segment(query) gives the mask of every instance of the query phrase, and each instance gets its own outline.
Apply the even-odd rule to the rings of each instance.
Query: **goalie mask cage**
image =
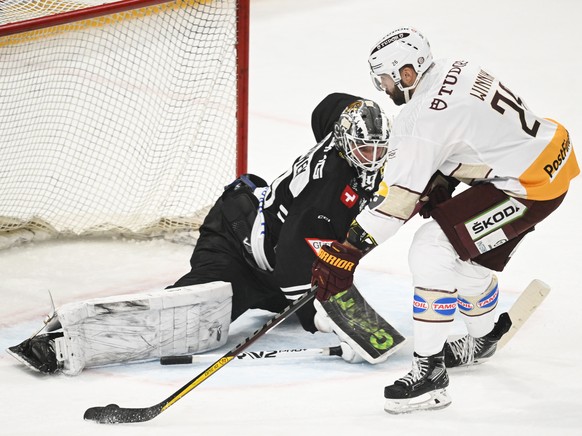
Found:
[[[128,0],[113,2],[105,0],[1,0],[0,9],[0,249],[27,240],[51,237],[119,234],[136,237],[191,235],[227,183],[246,170],[247,95],[249,0]]]

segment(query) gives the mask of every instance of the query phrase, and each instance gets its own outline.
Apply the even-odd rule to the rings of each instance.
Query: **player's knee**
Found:
[[[499,293],[497,276],[493,275],[490,283],[485,290],[477,294],[469,295],[461,289],[458,299],[458,306],[461,313],[467,316],[474,317],[483,315],[492,311],[496,308],[498,301]]]

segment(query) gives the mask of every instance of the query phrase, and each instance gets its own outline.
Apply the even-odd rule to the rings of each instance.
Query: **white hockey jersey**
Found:
[[[568,190],[570,180],[580,173],[567,130],[555,121],[538,117],[530,111],[523,101],[495,77],[474,63],[460,60],[440,60],[424,75],[413,96],[395,119],[390,142],[390,157],[385,170],[385,177],[379,193],[381,201],[373,203],[357,217],[358,224],[380,243],[392,235],[411,216],[420,197],[431,177],[438,170],[469,184],[486,180],[512,196],[536,200],[549,200],[560,196]]]

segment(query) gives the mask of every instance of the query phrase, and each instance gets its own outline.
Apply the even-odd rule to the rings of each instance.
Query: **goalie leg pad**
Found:
[[[175,288],[155,292],[102,298],[68,304],[57,310],[57,314],[63,328],[64,336],[55,341],[57,359],[62,362],[62,371],[69,375],[76,375],[86,367],[155,359],[168,355],[194,354],[218,348],[226,342],[230,323],[232,300],[232,288],[228,282],[212,282],[206,284]]]

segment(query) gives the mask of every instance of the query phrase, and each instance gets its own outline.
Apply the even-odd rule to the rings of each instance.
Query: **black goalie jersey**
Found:
[[[344,109],[359,97],[343,94],[331,94],[322,101],[313,112],[312,121],[313,131],[318,144],[293,162],[292,166],[268,187],[258,176],[248,175],[239,178],[228,187],[209,212],[200,230],[200,235],[190,261],[191,271],[177,281],[172,287],[193,285],[218,280],[230,282],[233,288],[232,319],[236,319],[249,308],[258,308],[278,313],[288,305],[288,300],[296,299],[310,289],[311,269],[319,247],[334,240],[343,240],[352,221],[372,197],[382,178],[380,174],[363,176],[344,159],[336,148],[332,134],[334,124]],[[314,306],[304,306],[297,313],[305,330],[316,331],[313,321]]]
[[[376,174],[371,177],[361,176],[356,169],[350,166],[335,146],[335,141],[332,134],[334,125],[345,108],[360,98],[349,94],[335,93],[324,98],[313,111],[311,123],[315,138],[319,143],[307,153],[295,160],[290,169],[274,181],[265,193],[264,210],[266,231],[264,247],[267,259],[275,264],[273,273],[277,284],[288,299],[296,299],[310,288],[311,268],[320,246],[334,240],[343,241],[352,221],[371,199],[382,178],[382,174]]]
[[[261,201],[265,229],[263,243],[265,258],[257,262],[273,271],[275,281],[288,299],[295,299],[310,289],[311,267],[322,244],[329,244],[334,240],[343,241],[352,221],[370,200],[382,176],[378,175],[367,190],[362,187],[363,181],[359,175],[338,152],[331,134],[306,154],[296,159],[291,168],[274,181],[270,187],[255,192]],[[253,236],[260,238],[259,232],[253,232]],[[254,249],[255,259],[259,253]]]

